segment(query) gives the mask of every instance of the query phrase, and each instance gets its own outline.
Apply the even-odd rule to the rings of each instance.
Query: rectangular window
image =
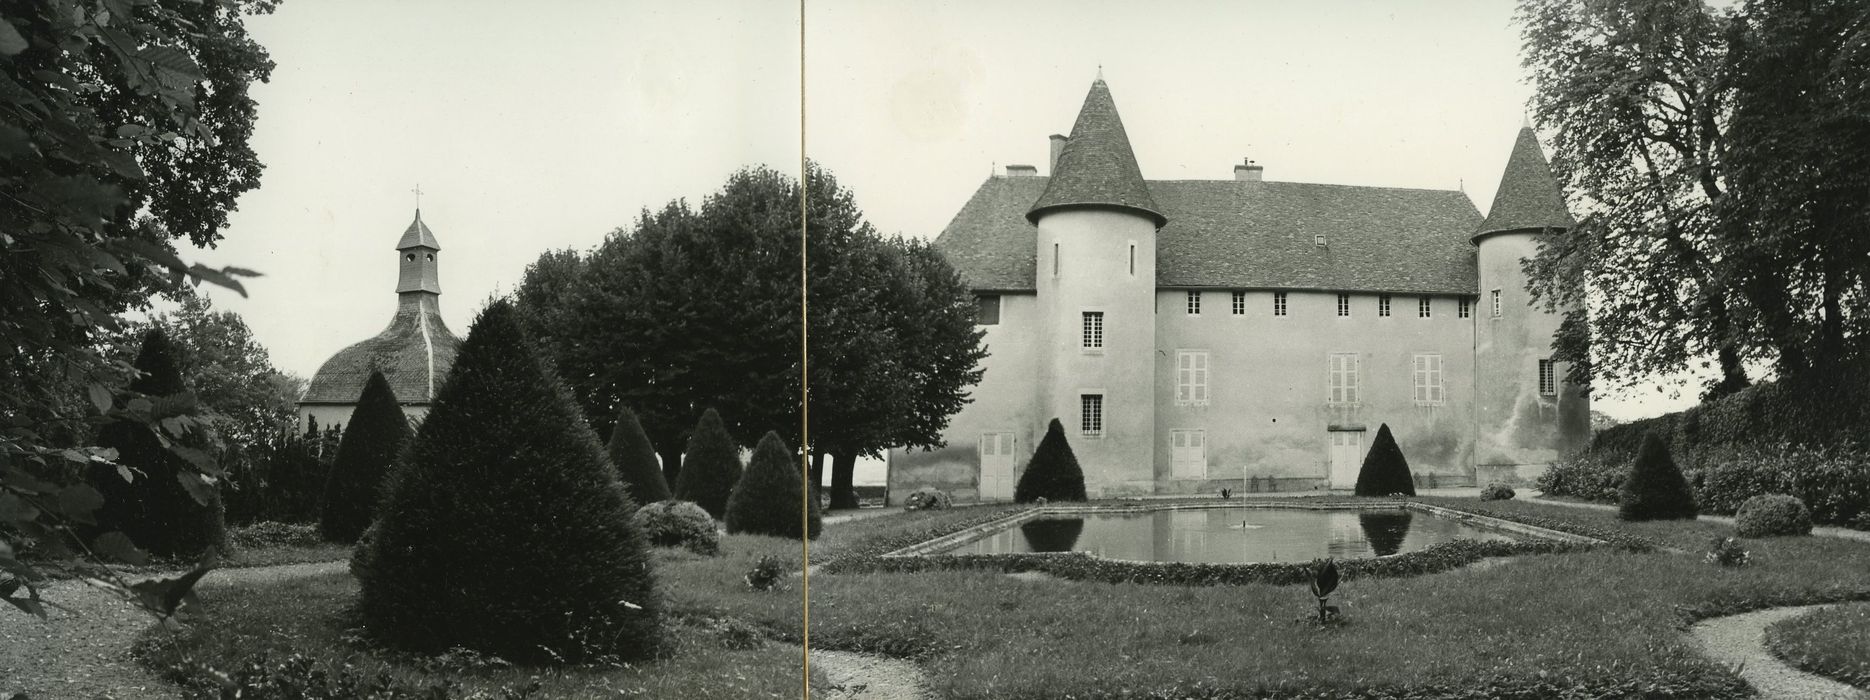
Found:
[[[1287,292],[1274,292],[1273,316],[1287,316]]]
[[[1103,433],[1103,396],[1099,394],[1081,394],[1081,434],[1086,437],[1101,437]]]
[[[1233,315],[1244,315],[1246,312],[1246,293],[1243,291],[1234,291],[1232,294],[1232,311]]]
[[[1464,297],[1458,300],[1458,318],[1467,318],[1471,317],[1471,301]]]
[[[1334,353],[1329,355],[1329,389],[1327,403],[1337,405],[1357,404],[1359,400],[1359,356],[1355,353]]]
[[[1209,404],[1208,380],[1209,376],[1209,352],[1205,350],[1177,350],[1176,387],[1176,404],[1204,406]]]
[[[1445,404],[1442,355],[1438,354],[1416,354],[1413,361],[1414,383],[1414,400],[1417,405],[1432,406]]]
[[[977,295],[975,298],[977,306],[977,325],[998,325],[1000,316],[1001,300],[1000,295]]]
[[[1499,318],[1502,314],[1502,310],[1501,289],[1495,289],[1491,291],[1491,313],[1492,317]]]
[[[1389,317],[1391,308],[1391,296],[1386,294],[1378,296],[1378,313],[1379,317]]]
[[[1104,312],[1086,312],[1082,313],[1082,349],[1099,349],[1103,348]]]
[[[1342,317],[1350,317],[1350,295],[1346,293],[1339,293],[1337,296],[1337,316]]]
[[[1201,311],[1201,293],[1198,291],[1190,291],[1186,292],[1186,301],[1187,313],[1190,315],[1200,315]]]
[[[1421,296],[1418,301],[1418,318],[1431,318],[1431,299],[1427,296]]]
[[[1547,359],[1540,359],[1538,367],[1538,373],[1539,393],[1543,396],[1556,396],[1556,387],[1555,364],[1553,360]]]

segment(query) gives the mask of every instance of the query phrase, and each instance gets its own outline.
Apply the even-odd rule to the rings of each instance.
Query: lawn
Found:
[[[1798,668],[1862,688],[1870,691],[1870,603],[1860,602],[1840,605],[1830,609],[1820,610],[1782,621],[1767,629],[1767,644],[1775,655]]]

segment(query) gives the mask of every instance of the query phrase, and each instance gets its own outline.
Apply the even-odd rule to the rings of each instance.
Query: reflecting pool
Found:
[[[1515,540],[1517,535],[1427,514],[1398,509],[1370,510],[1330,510],[1217,508],[1042,517],[961,545],[947,552],[955,554],[983,554],[1080,551],[1112,559],[1197,563],[1304,562],[1327,556],[1340,559],[1373,557],[1415,551],[1455,539],[1486,540]]]

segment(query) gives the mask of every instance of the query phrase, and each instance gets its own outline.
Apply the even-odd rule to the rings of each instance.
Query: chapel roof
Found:
[[[397,244],[396,249],[401,250],[416,247],[422,247],[439,250],[439,245],[431,231],[421,219],[420,210],[417,208],[414,219],[405,231]]]
[[[1025,214],[1027,219],[1035,223],[1048,211],[1070,208],[1093,208],[1131,210],[1146,215],[1160,228],[1166,221],[1143,178],[1108,86],[1100,76],[1091,86],[1069,136],[1060,152],[1047,186]]]
[[[401,404],[428,404],[449,372],[461,342],[447,327],[436,307],[437,299],[433,295],[409,294],[402,296],[396,313],[388,327],[374,337],[354,344],[338,352],[325,362],[313,377],[299,403],[304,404],[355,404],[373,371],[382,371]]]
[[[1493,233],[1522,230],[1567,229],[1576,224],[1565,204],[1548,162],[1532,129],[1526,125],[1519,132],[1488,215],[1475,232],[1474,239]]]

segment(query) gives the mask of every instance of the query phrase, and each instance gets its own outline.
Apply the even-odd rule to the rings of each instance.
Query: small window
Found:
[[[1342,317],[1350,317],[1350,295],[1346,293],[1339,293],[1337,296],[1337,316]]]
[[[975,297],[977,308],[977,325],[999,325],[1001,299],[1000,295],[978,295]]]
[[[1438,354],[1415,354],[1413,361],[1414,387],[1414,402],[1420,406],[1436,406],[1445,404],[1442,355]]]
[[[1081,394],[1081,434],[1086,437],[1101,437],[1103,433],[1103,414],[1102,410],[1103,398],[1102,394]]]
[[[1200,315],[1201,311],[1201,293],[1198,291],[1186,291],[1186,306],[1188,315]]]
[[[1273,315],[1280,317],[1287,316],[1287,292],[1274,292]]]
[[[436,256],[432,253],[425,254],[428,261],[434,261]]]
[[[1502,316],[1502,310],[1501,289],[1495,289],[1491,291],[1491,317],[1498,318]]]
[[[1129,274],[1133,277],[1136,273],[1136,244],[1133,242],[1129,244]]]
[[[1539,394],[1543,396],[1557,396],[1556,386],[1555,365],[1553,360],[1547,359],[1540,359],[1538,367]]]
[[[1418,318],[1431,318],[1432,314],[1431,298],[1427,296],[1421,296],[1418,301]]]
[[[1378,296],[1378,317],[1389,317],[1391,314],[1391,296],[1386,294]]]
[[[1205,350],[1177,350],[1176,388],[1176,405],[1191,405],[1204,406],[1209,404],[1208,380],[1209,374],[1209,353]]]
[[[1232,315],[1246,315],[1246,293],[1243,291],[1232,291]]]
[[[1359,402],[1359,356],[1355,353],[1333,353],[1328,356],[1328,404],[1341,405],[1355,404]]]
[[[1089,349],[1101,349],[1103,345],[1103,326],[1104,316],[1103,312],[1082,312],[1082,348]]]
[[[1471,301],[1464,297],[1458,300],[1458,306],[1457,313],[1459,318],[1471,318]]]
[[[405,259],[412,262],[416,260],[416,254],[410,253],[405,255]]]

